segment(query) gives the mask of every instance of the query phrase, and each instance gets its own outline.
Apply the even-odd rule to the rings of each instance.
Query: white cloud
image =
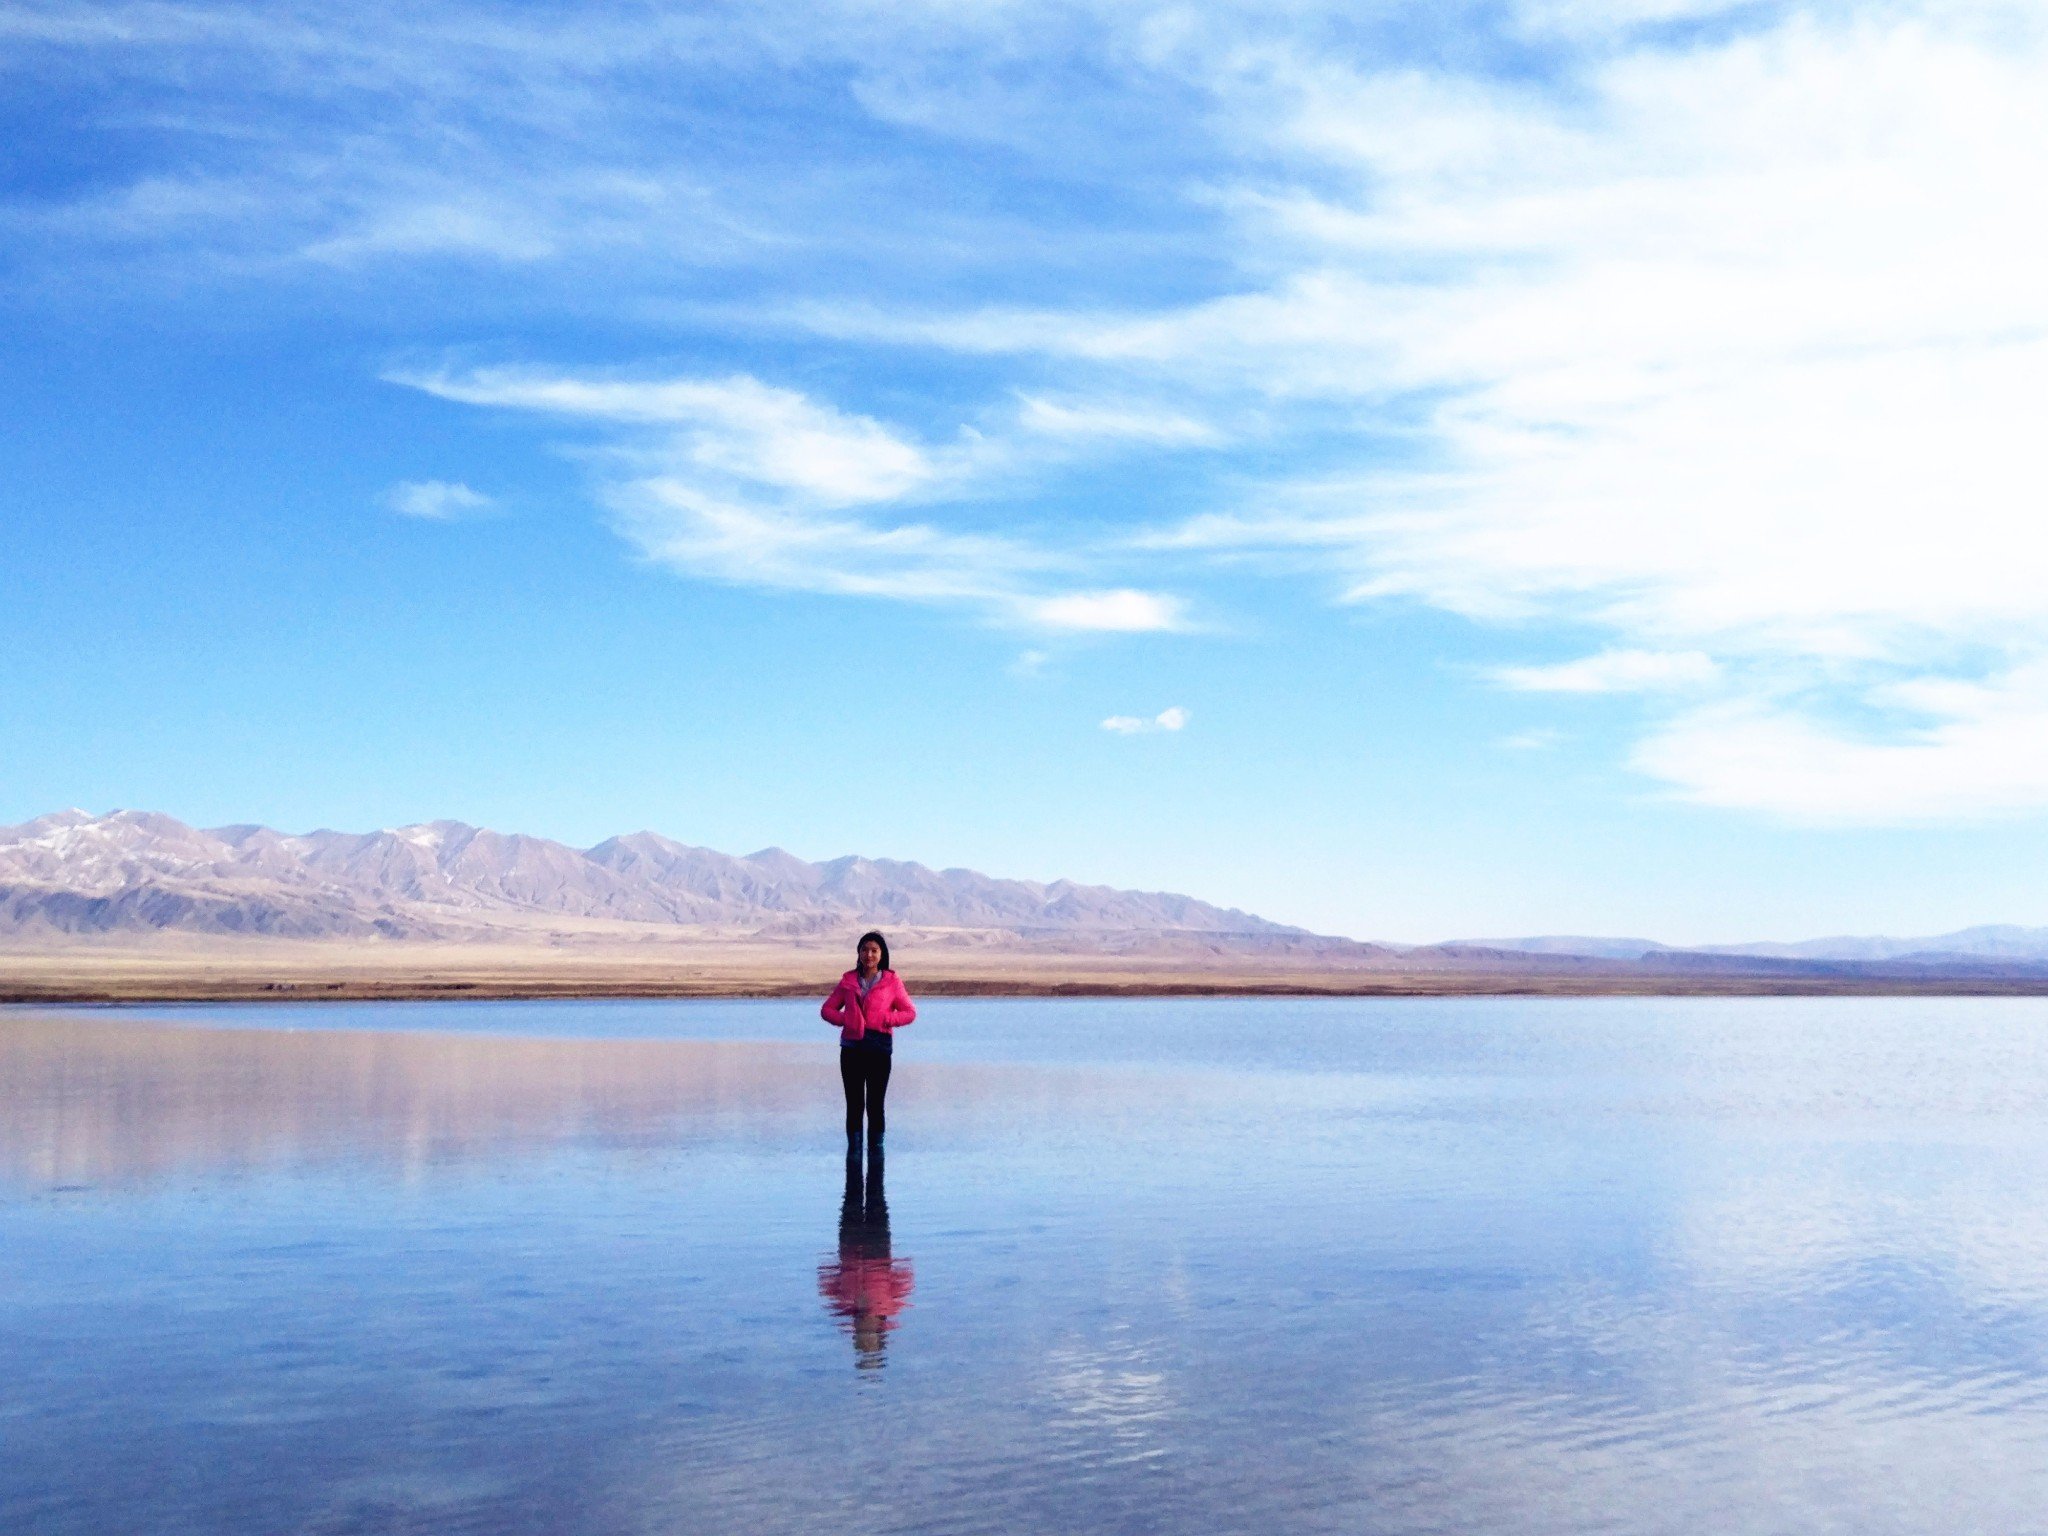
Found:
[[[2024,274],[2048,266],[2048,216],[2009,190],[2048,179],[2048,98],[2036,89],[2045,54],[2038,24],[2020,31],[2016,52],[1907,21],[1832,30],[1805,21],[1724,46],[1626,55],[1598,73],[1590,114],[1505,99],[1436,101],[1406,144],[1382,155],[1378,127],[1325,100],[1306,109],[1303,131],[1390,173],[1393,193],[1324,240],[1355,239],[1359,251],[1432,250],[1477,264],[1377,313],[1380,285],[1335,277],[1272,301],[1298,328],[1310,313],[1385,362],[1364,379],[1447,390],[1431,418],[1442,468],[1388,480],[1359,497],[1340,532],[1360,600],[1403,595],[1474,615],[1557,615],[1608,627],[1627,644],[1576,664],[1500,673],[1508,687],[1580,691],[1728,684],[1736,699],[1653,727],[1632,762],[1690,799],[1808,821],[1916,821],[2024,811],[2048,805],[2038,702],[2012,694],[1930,724],[1868,711],[1885,687],[1971,687],[1949,668],[1958,653],[1989,646],[2021,659],[2048,653],[2048,478],[2035,445],[2048,388],[2048,293]],[[1322,385],[1315,347],[1295,376]]]
[[[9,54],[65,100],[83,128],[139,112],[153,124],[152,149],[61,196],[0,205],[0,219],[14,229],[59,237],[117,261],[138,285],[165,271],[181,282],[274,273],[290,267],[399,269],[423,259],[461,261],[472,271],[588,263],[614,282],[652,263],[672,272],[775,244],[733,194],[678,156],[672,136],[649,131],[651,117],[673,123],[674,94],[651,79],[711,29],[688,19],[531,12],[520,17],[431,0],[401,9],[375,5],[320,13],[198,0],[170,6],[139,0],[83,5],[60,0],[0,15]],[[435,300],[453,309],[463,294],[440,289]]]
[[[773,387],[753,378],[637,380],[587,377],[531,369],[491,368],[460,374],[393,375],[394,379],[444,398],[477,405],[518,408],[634,426],[672,429],[679,456],[705,471],[800,494],[823,505],[844,506],[896,500],[933,482],[940,470],[929,452],[871,418],[844,413],[791,390]]]
[[[1101,729],[1116,734],[1129,735],[1178,732],[1186,726],[1191,718],[1191,712],[1180,706],[1169,707],[1153,717],[1111,716],[1100,722]]]
[[[1188,627],[1184,604],[1174,596],[1133,589],[1097,590],[1019,599],[1018,612],[1029,622],[1046,628],[1131,633],[1181,630]]]
[[[1028,395],[1021,398],[1018,424],[1029,432],[1055,438],[1124,440],[1171,446],[1209,446],[1222,442],[1222,434],[1213,426],[1178,412],[1130,404],[1092,401],[1063,403]]]
[[[1611,36],[1619,29],[1637,25],[1700,19],[1727,14],[1752,4],[1755,0],[1525,0],[1513,8],[1517,23],[1531,33],[1559,32],[1577,36]]]
[[[1604,658],[1502,674],[1507,686],[1554,691],[1673,685],[1633,761],[1686,796],[1778,814],[1813,815],[1815,772],[1870,770],[1864,816],[1974,815],[2048,807],[2048,790],[1985,756],[2026,733],[2032,705],[2008,682],[2048,655],[2048,464],[2036,447],[2048,373],[2048,129],[2048,14],[2036,0],[1741,5],[1723,0],[1530,0],[1442,13],[1471,47],[1409,55],[1338,5],[1080,5],[1052,17],[1007,7],[816,6],[798,18],[699,7],[688,15],[503,18],[447,8],[283,18],[206,4],[38,7],[0,20],[48,79],[169,126],[149,157],[77,194],[0,207],[43,279],[124,292],[78,254],[206,251],[238,275],[463,258],[536,285],[553,272],[558,317],[687,321],[752,341],[777,321],[813,345],[880,341],[973,355],[971,417],[1005,440],[938,439],[746,376],[645,381],[498,368],[413,381],[448,397],[590,421],[604,433],[603,496],[650,557],[721,580],[964,604],[1000,624],[1138,632],[1187,626],[1161,572],[1196,563],[1294,569],[1332,595],[1599,632]],[[1174,526],[1063,539],[973,515],[990,477],[1090,454],[1192,451],[1209,456],[1211,490]],[[849,167],[833,146],[877,141],[790,98],[803,158],[781,161],[750,119],[679,132],[681,104],[716,101],[694,72],[761,68],[820,62],[874,118],[917,127],[917,144]],[[986,143],[1037,175],[1132,191],[1115,216],[954,212],[947,176],[990,176]],[[945,313],[921,295],[992,293],[989,306]],[[1535,39],[1540,72],[1485,72]],[[1613,658],[1699,657],[1654,678]],[[1932,704],[1976,689],[2001,702],[1944,714]],[[679,144],[745,148],[685,164]],[[855,374],[867,359],[849,344],[825,360]],[[746,281],[694,282],[716,260]],[[1086,292],[1064,309],[1017,295]],[[760,294],[713,311],[707,292]],[[1711,711],[1674,689],[1713,686]]]
[[[510,262],[538,262],[557,253],[557,246],[546,224],[518,211],[469,201],[438,200],[381,209],[344,232],[326,235],[309,242],[300,253],[311,259],[337,265],[357,263],[373,257],[439,255],[483,256]]]
[[[1871,771],[1858,816],[1965,816],[2048,807],[2048,781],[1990,757],[2030,716],[1919,725],[1872,704],[1885,687],[1970,687],[1982,652],[2022,667],[2048,654],[2048,462],[2038,450],[2048,365],[2048,205],[2015,190],[2048,183],[2048,14],[2030,2],[1736,11],[1682,0],[1562,0],[1523,7],[1517,25],[1584,40],[1563,88],[1401,68],[1373,69],[1286,40],[1183,27],[1155,58],[1210,94],[1222,119],[1271,161],[1224,190],[1241,261],[1275,276],[1243,291],[1152,311],[990,309],[953,316],[819,310],[825,329],[988,355],[1031,354],[1156,402],[1236,397],[1305,424],[1343,414],[1384,436],[1323,456],[1312,481],[1274,483],[1133,542],[1165,555],[1282,558],[1360,602],[1411,599],[1484,620],[1561,621],[1610,634],[1606,659],[1502,674],[1508,686],[1574,691],[1717,685],[1739,744],[1714,748],[1688,712],[1653,727],[1633,762],[1692,798],[1789,815],[1814,815],[1816,770]],[[1731,24],[1700,33],[1657,26],[1726,10]]]
[[[385,493],[383,500],[387,508],[404,516],[433,521],[450,521],[482,514],[493,510],[496,504],[492,498],[459,482],[430,480],[397,483]]]
[[[1666,652],[1622,649],[1611,650],[1560,664],[1498,668],[1491,675],[1504,686],[1518,691],[1598,694],[1693,688],[1714,682],[1720,673],[1713,659],[1700,651]]]
[[[651,560],[692,575],[769,588],[974,607],[996,622],[1029,629],[1137,633],[1184,628],[1183,604],[1171,595],[1131,588],[1100,589],[1071,585],[1089,565],[1084,552],[1051,549],[1015,536],[941,527],[933,519],[877,522],[853,509],[895,507],[969,489],[986,453],[978,436],[964,434],[960,448],[934,451],[870,417],[855,415],[743,375],[719,379],[625,379],[524,368],[489,368],[460,373],[392,374],[392,379],[446,399],[592,421],[611,431],[610,475],[600,492],[619,532]]]
[[[1699,803],[1763,812],[1806,824],[1879,825],[1993,817],[2048,804],[2048,663],[2036,661],[1984,683],[1921,679],[1868,691],[1865,701],[1911,717],[1881,734],[1855,731],[1765,700],[1745,700],[1690,711],[1658,728],[1636,750],[1635,766],[1672,785],[1679,796]]]
[[[1015,602],[1004,585],[1022,572],[1046,569],[1053,562],[1031,549],[993,536],[949,533],[918,522],[879,527],[856,518],[721,499],[684,480],[654,475],[620,484],[607,491],[618,531],[652,560],[681,571],[746,585],[920,602],[1004,605]]]

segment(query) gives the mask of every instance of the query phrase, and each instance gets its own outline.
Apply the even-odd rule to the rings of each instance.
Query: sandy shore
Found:
[[[0,1003],[428,999],[773,997],[822,996],[846,964],[837,947],[734,941],[620,945],[374,944],[219,941],[123,946],[76,945],[0,953]],[[1238,955],[1074,955],[938,947],[899,949],[898,962],[916,994],[928,996],[1259,996],[1525,996],[2048,995],[2048,977],[1744,974],[1665,971],[1604,961],[1403,965],[1399,957],[1351,963]]]

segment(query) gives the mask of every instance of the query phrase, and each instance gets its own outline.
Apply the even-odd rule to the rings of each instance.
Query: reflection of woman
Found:
[[[864,1182],[858,1155],[847,1158],[845,1192],[840,1216],[838,1260],[819,1266],[819,1289],[828,1307],[854,1337],[857,1369],[880,1368],[887,1333],[895,1328],[897,1315],[904,1309],[915,1282],[910,1262],[892,1257],[883,1176],[883,1159],[879,1153],[870,1157]]]
[[[885,1130],[884,1102],[891,1068],[894,1029],[915,1021],[916,1011],[896,974],[890,969],[887,942],[879,932],[864,933],[856,948],[857,968],[845,973],[821,1008],[822,1018],[841,1027],[840,1068],[846,1103],[846,1130],[850,1151],[858,1149],[864,1110],[869,1145],[880,1150]]]

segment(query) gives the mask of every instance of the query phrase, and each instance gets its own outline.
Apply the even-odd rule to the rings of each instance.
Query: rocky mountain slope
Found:
[[[446,821],[359,834],[323,830],[295,836],[252,824],[197,830],[168,816],[131,810],[96,816],[73,809],[0,830],[0,934],[133,934],[164,930],[303,938],[443,938],[477,936],[546,919],[673,925],[791,935],[836,932],[854,922],[995,931],[1014,935],[1203,934],[1291,941],[1306,933],[1180,895],[997,879],[971,871],[851,856],[814,865],[775,847],[740,858],[641,832],[609,839],[588,849]]]

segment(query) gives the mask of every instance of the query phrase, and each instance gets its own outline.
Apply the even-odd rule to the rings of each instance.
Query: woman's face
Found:
[[[880,946],[871,939],[860,944],[857,953],[859,970],[864,974],[873,974],[880,966],[881,952]]]

